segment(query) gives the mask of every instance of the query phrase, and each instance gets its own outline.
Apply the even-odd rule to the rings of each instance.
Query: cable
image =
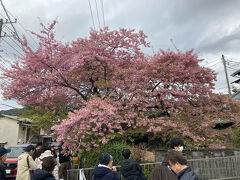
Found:
[[[240,62],[228,60],[226,60],[227,62],[240,64]]]
[[[21,50],[23,48],[17,43],[10,37],[9,37]]]
[[[206,63],[202,66],[208,65],[219,60],[220,60],[220,58],[216,58],[218,59],[212,60],[210,62],[206,61],[208,62]]]
[[[228,58],[230,59],[238,60],[239,63],[240,59],[237,59],[237,58],[227,57]],[[226,56],[225,56],[226,57]]]
[[[7,36],[21,49],[23,48],[17,43],[16,44],[16,40],[13,40],[11,37]],[[4,27],[6,27],[10,30],[8,31],[12,31],[9,33],[14,33],[11,29],[6,26]]]
[[[98,11],[97,1],[95,0],[95,2],[97,14],[98,23],[99,29],[100,31],[100,23]]]
[[[220,63],[222,62],[218,62],[216,63],[211,66],[210,66],[206,68],[211,68],[219,64]]]
[[[228,66],[225,66],[228,68],[234,70],[239,70]]]
[[[0,13],[0,17],[1,16],[5,19],[4,15]]]
[[[4,42],[8,44],[8,45],[22,56],[25,56],[21,53],[15,48],[4,39],[3,40]]]
[[[26,30],[22,24],[21,24],[19,20],[18,19],[18,23],[20,26],[30,37],[37,45],[38,47],[38,44],[31,34],[27,31],[29,30]],[[10,11],[8,11],[8,12],[12,17],[16,19]]]
[[[93,24],[94,30],[96,30],[93,16],[91,5],[90,0],[88,0],[90,9],[91,16]]]
[[[9,21],[15,32],[17,37],[20,39],[20,37],[19,37],[17,32],[15,28],[12,23],[7,11],[2,1],[3,0],[0,0],[2,6],[9,20]]]
[[[103,20],[104,28],[106,25],[105,24],[105,20],[104,11],[103,0],[101,0],[102,12]]]

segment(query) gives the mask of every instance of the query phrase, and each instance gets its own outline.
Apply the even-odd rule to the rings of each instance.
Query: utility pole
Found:
[[[0,2],[6,14],[9,21],[9,22],[6,23],[10,23],[13,29],[16,36],[20,39],[16,30],[14,26],[13,27],[13,23],[16,23],[17,21],[17,19],[15,19],[15,22],[11,22],[10,15],[9,17],[8,12],[3,3],[2,0],[0,0]]]
[[[9,22],[7,18],[5,22],[4,23],[3,19],[0,19],[0,38],[5,37],[13,37],[11,36],[16,35],[16,34],[15,30],[12,34],[11,32],[11,35],[7,35],[7,33],[6,32],[1,31],[3,30],[3,25],[5,24],[9,24],[16,23],[17,22],[16,18],[14,22]],[[2,32],[3,32],[3,36],[2,33]]]
[[[0,38],[1,36],[2,29],[3,23],[3,19],[0,19]]]
[[[222,55],[222,59],[224,67],[225,74],[228,88],[228,93],[231,97],[231,91],[229,81],[227,72],[226,63],[224,56],[225,55]]]

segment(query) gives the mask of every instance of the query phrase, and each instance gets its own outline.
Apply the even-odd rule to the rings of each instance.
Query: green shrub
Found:
[[[124,149],[129,148],[129,146],[124,142],[110,142],[106,144],[104,144],[102,145],[97,148],[91,149],[91,151],[85,151],[81,156],[84,168],[88,168],[93,167],[99,163],[98,160],[98,156],[103,152],[109,153],[113,158],[113,165],[118,166],[116,165],[120,165],[123,160],[122,151]]]
[[[234,148],[240,148],[240,127],[235,128],[233,129],[232,146]]]

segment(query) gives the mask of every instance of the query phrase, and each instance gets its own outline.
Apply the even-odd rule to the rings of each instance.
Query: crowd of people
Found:
[[[52,147],[43,147],[42,143],[38,143],[36,147],[32,145],[27,146],[24,153],[18,157],[17,172],[16,180],[67,180],[67,170],[69,167],[71,154],[67,148],[63,148],[62,145],[58,148]],[[182,154],[183,146],[183,142],[180,138],[175,138],[170,141],[171,149],[166,154],[161,165],[156,166],[152,171],[151,176],[151,180],[198,180],[197,176],[187,164],[187,160],[185,158]],[[99,164],[94,167],[93,173],[92,180],[120,180],[120,175],[117,171],[117,168],[113,164],[113,157],[109,154],[104,152],[99,155]],[[120,167],[120,173],[124,180],[146,180],[144,173],[141,166],[135,161],[131,159],[131,152],[129,149],[125,149],[121,152],[124,159]],[[7,151],[4,147],[0,147],[0,180],[5,180],[5,171],[4,162],[7,156]],[[59,150],[59,153],[57,157],[56,150]]]
[[[167,152],[161,165],[156,166],[153,170],[151,174],[151,180],[198,180],[197,176],[187,164],[186,158],[182,155],[183,147],[183,141],[178,138],[173,138],[170,143],[172,149]],[[94,167],[94,172],[92,180],[120,180],[120,173],[119,175],[115,166],[113,166],[113,159],[111,155],[107,153],[101,153],[99,157],[99,164]],[[142,168],[137,162],[130,159],[130,155],[131,153],[129,149],[124,149],[122,152],[124,159],[120,167],[120,171],[123,178],[123,180],[147,180],[143,172],[142,173]]]
[[[17,173],[16,180],[67,180],[67,169],[69,168],[70,160],[71,155],[69,150],[66,148],[62,148],[62,145],[58,147],[48,147],[44,146],[40,141],[36,146],[29,145],[25,148],[25,152],[18,157],[17,169]],[[5,180],[6,173],[4,163],[6,159],[7,155],[7,151],[4,147],[0,147],[0,180]],[[58,157],[56,151],[59,151]]]

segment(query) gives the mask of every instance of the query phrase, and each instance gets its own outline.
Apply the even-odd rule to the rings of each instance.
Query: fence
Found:
[[[240,180],[240,156],[230,156],[228,157],[211,158],[201,159],[196,159],[188,160],[188,164],[194,171],[198,176],[200,180]],[[149,163],[141,164],[142,168],[143,171],[147,178],[150,179],[151,172],[154,168],[157,165],[161,164],[161,162],[158,162],[154,163]],[[78,180],[79,178],[80,169],[70,169],[72,170],[68,170],[68,180]],[[93,172],[93,168],[85,168],[81,170],[84,174],[87,180],[91,180],[92,178]],[[117,166],[117,169],[119,173],[120,167],[120,166]]]

